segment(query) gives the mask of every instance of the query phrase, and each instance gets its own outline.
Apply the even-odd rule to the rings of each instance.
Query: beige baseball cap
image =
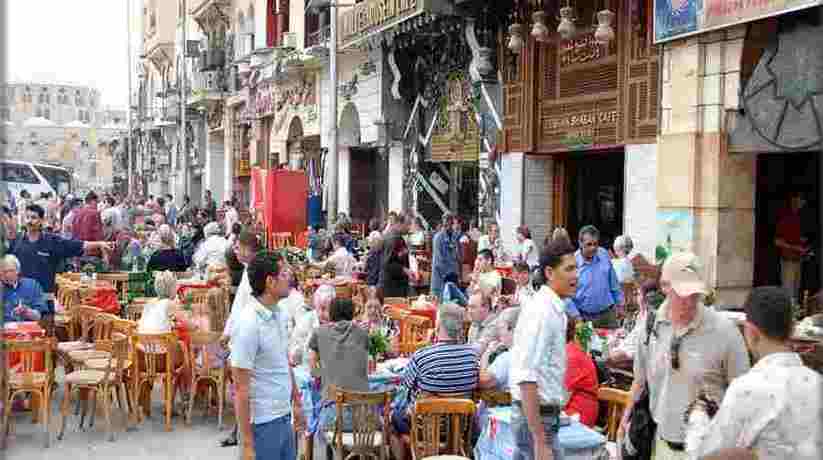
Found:
[[[708,289],[699,274],[699,270],[700,266],[696,255],[689,252],[675,253],[665,262],[662,271],[661,280],[669,283],[678,296],[683,297],[687,297],[696,294],[708,295]]]

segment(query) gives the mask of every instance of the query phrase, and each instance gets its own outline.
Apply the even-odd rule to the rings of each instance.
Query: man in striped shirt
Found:
[[[466,395],[470,398],[470,393],[477,387],[479,376],[479,358],[475,348],[470,345],[458,343],[462,335],[464,310],[457,305],[442,305],[438,313],[436,344],[419,350],[414,353],[407,364],[402,384],[407,396],[404,404],[400,404],[393,410],[391,418],[394,435],[391,440],[392,450],[397,460],[407,459],[408,436],[410,429],[410,415],[413,411],[416,398],[447,396],[452,397]]]

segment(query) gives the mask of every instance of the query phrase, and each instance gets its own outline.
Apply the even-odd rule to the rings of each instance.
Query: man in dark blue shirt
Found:
[[[4,322],[19,321],[38,321],[42,315],[48,312],[43,292],[39,284],[33,279],[19,277],[20,263],[14,255],[7,255],[0,260],[0,277],[3,283]]]
[[[77,240],[65,239],[55,234],[42,231],[44,225],[45,211],[40,205],[33,204],[26,207],[26,232],[19,235],[12,230],[7,232],[7,237],[9,246],[7,253],[14,255],[19,259],[21,274],[38,282],[46,295],[49,315],[54,312],[53,296],[55,289],[55,275],[64,259],[102,251],[107,254],[111,249],[112,244],[107,242],[85,242]]]

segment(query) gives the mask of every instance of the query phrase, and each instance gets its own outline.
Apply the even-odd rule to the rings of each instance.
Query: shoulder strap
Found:
[[[651,335],[655,333],[656,310],[649,308],[647,314],[646,321],[646,332],[645,345],[648,346]]]

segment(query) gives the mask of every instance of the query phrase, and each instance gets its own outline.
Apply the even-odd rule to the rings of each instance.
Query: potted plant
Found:
[[[376,371],[376,364],[389,349],[389,341],[385,334],[379,330],[377,331],[372,331],[369,335],[369,347],[368,351],[369,357],[369,372],[371,373]]]

